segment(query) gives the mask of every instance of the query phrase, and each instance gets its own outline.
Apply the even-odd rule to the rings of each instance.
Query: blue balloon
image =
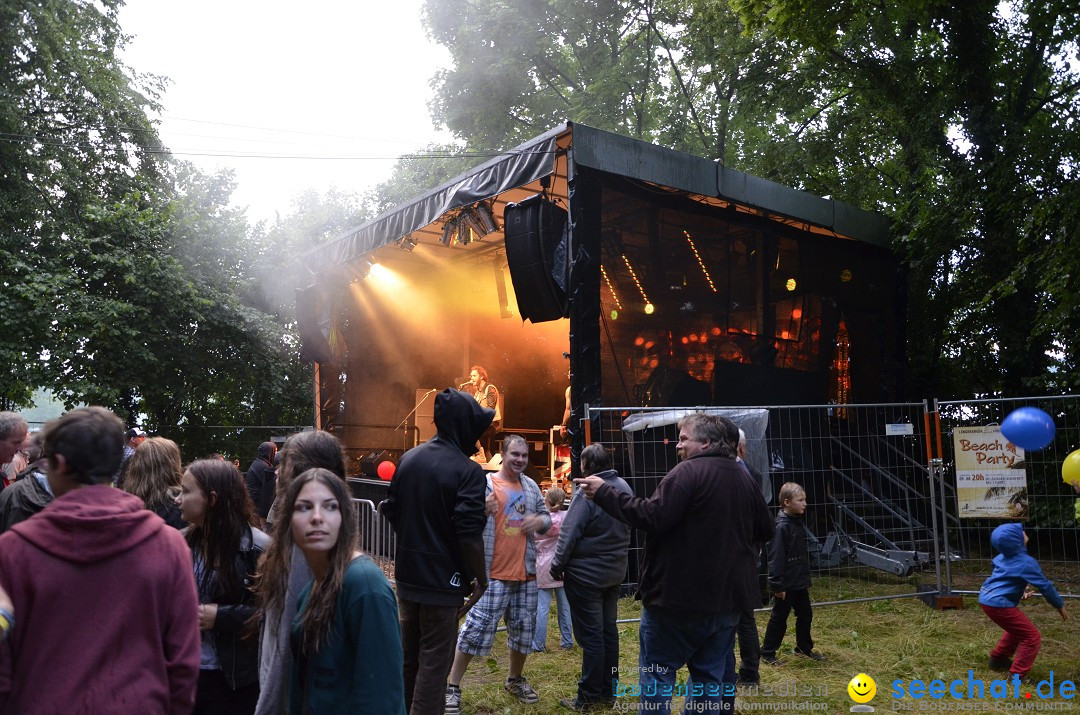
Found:
[[[1001,424],[1001,432],[1012,443],[1026,450],[1039,450],[1050,444],[1053,440],[1055,432],[1054,422],[1050,415],[1040,409],[1032,407],[1021,407],[1010,413]]]

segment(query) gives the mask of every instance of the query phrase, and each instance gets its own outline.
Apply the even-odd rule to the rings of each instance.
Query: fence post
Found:
[[[948,594],[948,585],[943,591],[941,564],[941,556],[942,552],[938,527],[937,480],[939,479],[943,461],[939,458],[931,458],[928,473],[930,495],[931,500],[932,529],[933,533],[936,587],[939,594]],[[944,509],[944,503],[942,503],[942,526],[947,538],[947,526]],[[946,561],[948,558],[948,549],[947,544],[944,550]]]
[[[585,414],[584,431],[584,445],[587,446],[592,444],[591,424],[592,418],[589,404],[585,402],[584,407]]]
[[[945,492],[943,460],[939,457],[933,460],[932,470],[938,486],[941,506],[942,520],[942,531],[944,539],[945,581],[943,595],[951,595],[952,589],[951,566],[951,549],[947,519],[947,504]]]

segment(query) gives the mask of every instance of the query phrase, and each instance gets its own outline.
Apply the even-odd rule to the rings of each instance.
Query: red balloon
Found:
[[[377,473],[380,479],[386,481],[390,481],[395,473],[396,465],[392,462],[387,460],[379,463],[377,467]]]

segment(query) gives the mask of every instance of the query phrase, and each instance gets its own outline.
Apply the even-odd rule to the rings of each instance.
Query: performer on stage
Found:
[[[474,365],[471,369],[468,383],[462,386],[462,390],[472,395],[481,406],[495,410],[495,417],[488,429],[480,436],[479,443],[484,452],[484,461],[488,461],[493,456],[492,445],[494,437],[501,427],[501,409],[499,391],[494,385],[488,382],[488,373],[481,365]]]

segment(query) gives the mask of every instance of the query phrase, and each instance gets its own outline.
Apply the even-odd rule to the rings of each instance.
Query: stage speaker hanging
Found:
[[[507,261],[521,317],[536,323],[554,320],[569,316],[566,290],[568,270],[568,216],[567,211],[542,195],[536,194],[518,203],[508,203],[504,210],[504,230]]]
[[[301,342],[301,359],[310,360],[324,364],[334,361],[329,339],[332,324],[330,298],[325,290],[319,286],[313,285],[304,289],[296,289],[296,311]]]

